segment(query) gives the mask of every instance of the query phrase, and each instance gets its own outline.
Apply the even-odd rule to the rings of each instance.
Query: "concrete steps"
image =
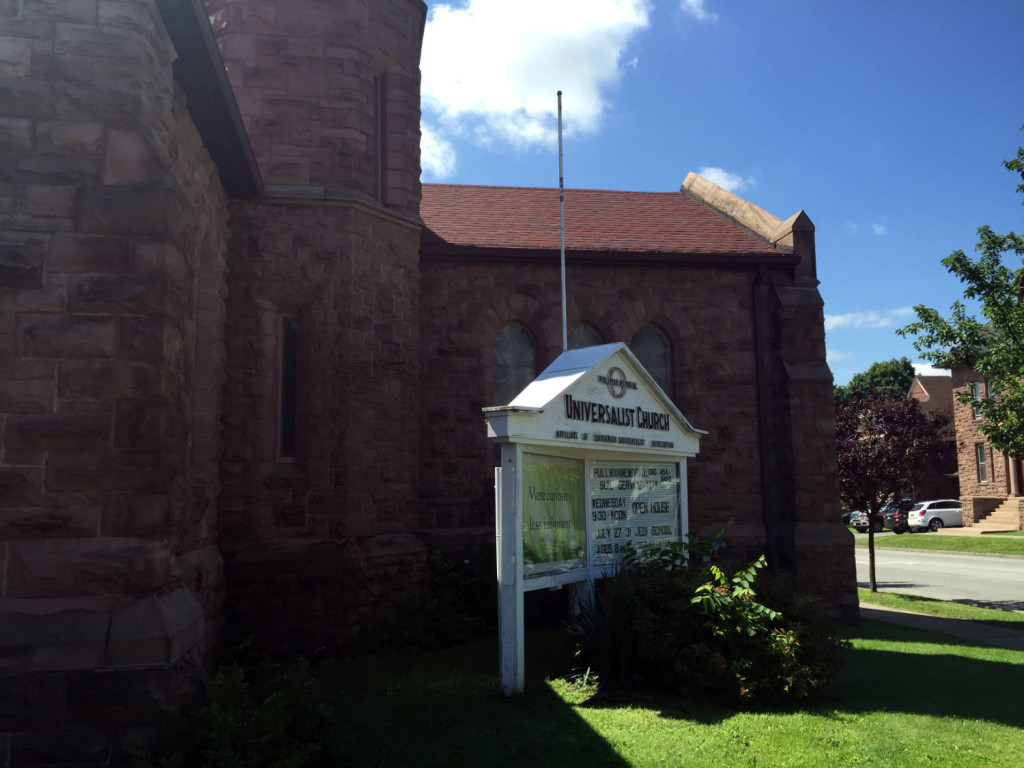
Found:
[[[1021,530],[1018,507],[1021,500],[1019,497],[1010,497],[990,513],[974,524],[973,529],[979,532],[984,531],[1006,531]]]

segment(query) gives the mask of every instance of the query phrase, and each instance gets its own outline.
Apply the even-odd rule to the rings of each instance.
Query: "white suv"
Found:
[[[912,531],[930,530],[935,532],[944,526],[963,526],[961,501],[953,499],[944,499],[920,502],[914,505],[907,513],[907,526]]]

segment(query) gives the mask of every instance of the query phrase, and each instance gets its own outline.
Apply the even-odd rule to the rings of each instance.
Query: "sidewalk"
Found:
[[[1013,531],[994,531],[990,532],[985,529],[981,529],[976,526],[969,527],[944,527],[930,535],[976,536],[996,537],[1007,534],[1013,534]]]
[[[926,630],[984,643],[1012,650],[1024,651],[1024,630],[1016,630],[965,620],[936,617],[862,602],[860,606],[861,619],[882,621]]]

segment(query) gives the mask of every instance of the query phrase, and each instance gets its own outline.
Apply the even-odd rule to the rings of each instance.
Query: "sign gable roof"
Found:
[[[652,428],[664,432],[667,439],[658,441],[675,452],[696,455],[699,438],[708,433],[694,427],[662,390],[625,344],[618,342],[563,352],[508,405],[483,408],[493,435],[548,442],[562,434],[584,434],[583,440],[576,446],[603,449],[611,447],[595,443],[601,437],[616,437],[616,447],[659,447],[639,436],[653,437],[639,414],[659,414],[660,426]],[[583,404],[587,415],[568,414],[569,404],[574,401]],[[601,435],[591,435],[590,429],[600,431]],[[582,445],[589,437],[592,443]]]

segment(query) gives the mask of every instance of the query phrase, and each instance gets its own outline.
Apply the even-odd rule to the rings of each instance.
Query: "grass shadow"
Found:
[[[335,698],[343,715],[337,724],[350,764],[362,766],[414,765],[419,766],[627,766],[626,762],[545,683],[545,676],[565,674],[568,656],[564,653],[564,636],[556,632],[531,633],[527,640],[527,680],[525,693],[507,700],[498,694],[497,643],[487,641],[422,655],[364,658],[355,663],[340,661],[322,665],[319,675],[338,692]]]
[[[837,703],[839,708],[849,713],[863,713],[881,710],[935,716],[983,720],[1018,728],[1024,727],[1024,708],[1020,707],[1019,696],[1024,687],[1024,664],[989,659],[969,658],[954,651],[959,647],[977,648],[989,656],[1011,654],[986,644],[885,623],[864,621],[856,634],[860,640],[875,640],[891,643],[919,643],[926,647],[949,647],[950,653],[923,653],[856,648],[848,652],[847,663],[842,676],[843,699]]]

